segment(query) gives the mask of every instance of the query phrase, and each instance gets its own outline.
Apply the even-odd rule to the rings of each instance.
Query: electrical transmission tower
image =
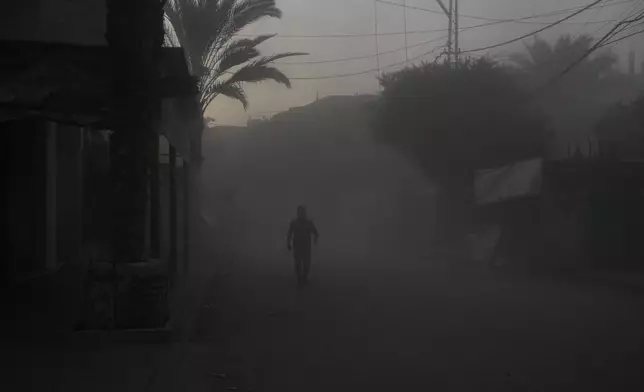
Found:
[[[459,48],[459,9],[458,0],[442,0],[436,0],[448,19],[447,57],[449,63],[452,64],[458,62],[460,49]],[[448,3],[445,6],[445,1]]]

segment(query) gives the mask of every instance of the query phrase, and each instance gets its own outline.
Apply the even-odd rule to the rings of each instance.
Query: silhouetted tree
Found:
[[[552,121],[553,126],[558,132],[576,133],[589,131],[605,110],[621,100],[632,98],[637,89],[632,88],[637,84],[627,75],[620,73],[616,68],[617,56],[607,51],[595,52],[553,83],[554,79],[591,49],[594,44],[594,39],[586,34],[574,38],[569,35],[560,36],[553,44],[538,37],[525,46],[525,52],[512,54],[510,58],[512,64],[516,66],[522,83],[531,91],[540,90],[537,101]]]
[[[166,16],[172,28],[169,32],[169,42],[184,48],[192,73],[199,77],[200,104],[203,112],[217,96],[224,95],[240,101],[246,109],[248,105],[248,99],[242,87],[244,83],[256,83],[268,80],[273,80],[290,88],[290,81],[280,70],[271,65],[276,60],[305,53],[281,53],[268,56],[261,56],[258,46],[275,35],[262,35],[252,38],[236,38],[236,34],[247,26],[265,17],[280,18],[283,12],[276,6],[275,0],[169,0],[165,8]]]
[[[525,80],[533,87],[540,87],[546,82],[558,75],[589,51],[594,44],[594,40],[591,36],[583,35],[574,38],[569,35],[560,36],[553,44],[536,36],[531,43],[525,44],[525,53],[515,53],[510,55],[511,62],[517,66],[531,78]],[[575,92],[582,88],[588,89],[600,83],[605,78],[614,73],[613,67],[617,61],[617,57],[609,52],[600,52],[588,57],[580,63],[560,81],[561,90],[566,89],[575,88]]]
[[[447,188],[461,181],[469,184],[474,170],[506,164],[526,158],[542,156],[546,141],[545,120],[529,103],[528,96],[518,85],[506,69],[487,59],[465,60],[457,65],[429,63],[382,76],[381,84],[384,89],[378,107],[377,136],[381,140],[398,147],[422,167],[431,178]]]
[[[529,103],[528,96],[517,84],[512,75],[504,68],[487,59],[465,60],[454,66],[444,63],[427,63],[382,76],[381,83],[384,90],[377,106],[376,135],[379,140],[396,147],[424,170],[427,176],[442,187],[444,199],[440,210],[449,214],[442,219],[445,233],[449,238],[456,233],[449,228],[458,228],[469,219],[467,212],[473,202],[473,183],[475,170],[503,165],[529,158],[542,156],[547,140],[544,117],[537,113]]]

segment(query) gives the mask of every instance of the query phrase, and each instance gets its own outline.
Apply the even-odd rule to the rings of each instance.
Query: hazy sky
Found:
[[[251,26],[244,34],[273,33],[279,34],[261,46],[264,54],[288,51],[309,52],[308,56],[283,60],[287,62],[301,62],[322,61],[354,57],[373,56],[356,60],[317,64],[279,64],[280,68],[291,78],[319,77],[367,71],[377,69],[375,36],[340,38],[318,37],[293,38],[287,35],[373,34],[374,30],[374,0],[276,0],[284,15],[281,20],[263,20]],[[361,75],[315,80],[293,80],[291,90],[271,82],[245,86],[251,103],[247,113],[239,103],[222,96],[212,103],[207,114],[215,118],[218,124],[245,124],[249,117],[270,116],[276,112],[311,102],[318,95],[373,93],[378,89],[374,71]],[[501,19],[529,16],[590,4],[592,0],[460,0],[460,14]],[[445,43],[445,31],[421,32],[447,28],[446,17],[438,14],[407,8],[407,31],[416,33],[407,34],[408,59],[417,59],[411,63],[434,59]],[[561,25],[540,34],[542,38],[551,38],[564,33],[576,34],[586,33],[598,36],[608,31],[614,24],[598,22],[618,19],[636,7],[642,8],[642,1],[635,1],[589,10]],[[503,23],[462,32],[460,42],[461,50],[483,47],[517,37],[543,27],[538,24]],[[378,40],[378,52],[400,51],[379,55],[380,69],[389,71],[403,68],[406,60],[404,35],[379,35]],[[377,2],[378,26],[379,33],[404,32],[404,8]],[[615,46],[615,51],[623,55],[632,48],[638,52],[637,63],[644,60],[644,37],[636,36]],[[406,1],[407,6],[441,10],[436,0],[385,0],[400,4]],[[498,55],[523,49],[520,42],[493,50],[492,54]],[[484,20],[461,16],[459,26],[464,27],[485,23]],[[548,22],[560,19],[564,15],[537,18],[532,21]],[[612,0],[619,3],[624,0]]]

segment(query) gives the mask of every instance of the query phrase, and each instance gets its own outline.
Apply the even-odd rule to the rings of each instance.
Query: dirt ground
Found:
[[[210,283],[191,343],[204,347],[203,374],[211,374],[210,387],[216,390],[307,392],[434,390],[439,391],[644,391],[644,304],[639,297],[600,286],[494,271],[482,263],[459,263],[433,255],[428,239],[436,216],[433,190],[421,174],[400,156],[380,146],[357,144],[309,154],[305,147],[277,150],[267,140],[262,143],[245,140],[225,149],[230,154],[213,154],[204,167],[205,207],[231,235],[227,238],[235,256],[226,271]],[[288,222],[301,202],[308,206],[321,234],[319,247],[315,250],[312,282],[307,288],[297,287],[284,237]],[[216,195],[227,195],[227,203],[219,203]]]
[[[293,391],[385,391],[410,389],[452,391],[572,391],[642,390],[644,386],[644,319],[641,300],[605,289],[503,276],[472,267],[449,265],[437,261],[397,260],[395,265],[367,260],[344,263],[340,260],[315,259],[313,280],[308,287],[296,287],[289,258],[279,260],[240,260],[225,274],[212,282],[196,326],[193,343],[207,347],[202,372],[212,373],[214,390]]]

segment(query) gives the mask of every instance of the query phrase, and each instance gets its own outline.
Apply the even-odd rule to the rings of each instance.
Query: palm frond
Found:
[[[282,11],[276,6],[275,0],[241,0],[234,5],[233,12],[233,16],[235,27],[240,30],[244,27],[257,21],[265,17],[282,18]]]
[[[291,84],[287,76],[277,68],[256,62],[252,62],[242,67],[232,75],[229,81],[235,83],[256,83],[267,80],[273,80],[290,88]]]
[[[268,56],[265,56],[255,61],[259,64],[264,65],[265,65],[269,64],[277,60],[279,60],[285,58],[297,56],[304,56],[309,55],[309,53],[303,52],[284,52],[282,53],[276,54]]]
[[[218,95],[223,95],[228,97],[234,99],[238,100],[243,105],[244,109],[248,109],[249,103],[247,97],[243,89],[239,83],[233,83],[225,82],[220,84],[215,85],[211,92],[211,96],[209,100],[203,108],[204,111],[211,101]]]
[[[249,103],[241,86],[246,82],[255,83],[271,79],[290,88],[290,80],[280,71],[269,63],[282,58],[307,54],[292,52],[260,57],[259,45],[274,36],[264,35],[254,38],[235,40],[235,35],[245,27],[265,17],[274,18],[281,18],[282,12],[277,6],[275,0],[168,0],[165,7],[167,19],[174,29],[179,45],[184,48],[192,72],[199,76],[200,101],[203,110],[220,94],[239,100],[246,108]]]
[[[255,58],[260,56],[260,52],[256,47],[267,40],[274,36],[274,34],[271,35],[264,35],[253,38],[236,40],[227,45],[226,47],[221,50],[212,58],[212,62],[206,65],[218,73],[223,73],[236,66],[238,66]]]
[[[229,0],[222,0],[219,9],[205,10],[204,15],[212,14],[216,14],[215,18],[219,21],[221,27],[217,33],[216,38],[212,38],[208,44],[202,49],[202,63],[216,63],[213,54],[225,49],[226,43],[230,41],[237,33],[247,26],[265,17],[273,17],[280,18],[282,14],[275,4],[275,0],[245,0],[241,1]]]
[[[187,40],[190,42],[190,56],[197,61],[204,63],[207,56],[214,50],[218,50],[222,42],[227,42],[232,36],[232,25],[231,12],[234,6],[235,0],[179,0],[180,6],[181,17]]]
[[[274,67],[256,61],[247,64],[232,74],[227,80],[223,81],[212,75],[207,82],[205,87],[202,91],[201,98],[201,103],[204,111],[211,102],[220,94],[228,96],[232,98],[239,99],[246,110],[248,103],[245,97],[242,100],[237,97],[241,93],[229,93],[241,88],[242,83],[257,83],[268,80],[272,80],[284,85],[289,89],[291,85],[289,78],[281,71]]]
[[[180,42],[179,38],[167,14],[164,14],[164,23],[163,21],[164,29],[164,46],[171,47],[178,47],[182,46]]]
[[[236,72],[224,71],[209,75],[201,79],[200,91],[202,91],[202,96],[206,97],[205,101],[209,104],[212,99],[208,98],[211,93],[217,89],[217,86],[221,85],[221,77],[225,74],[233,75],[224,82],[227,83],[237,84],[244,83],[256,83],[267,80],[273,80],[290,88],[291,86],[290,81],[287,76],[277,69],[268,65],[272,62],[278,59],[306,54],[305,53],[287,52],[263,57],[257,60],[244,64]]]

